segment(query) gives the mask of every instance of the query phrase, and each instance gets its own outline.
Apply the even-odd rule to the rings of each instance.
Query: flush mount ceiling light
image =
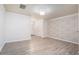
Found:
[[[52,5],[43,5],[37,4],[39,5],[33,5],[29,7],[32,9],[29,9],[33,11],[30,11],[38,15],[44,16],[50,14],[52,11]]]
[[[40,15],[45,15],[45,11],[40,11]]]

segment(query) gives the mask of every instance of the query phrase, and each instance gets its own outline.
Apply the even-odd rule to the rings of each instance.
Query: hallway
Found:
[[[57,55],[63,55],[61,54],[66,55],[68,55],[77,54],[78,50],[78,45],[71,43],[65,42],[60,40],[48,38],[42,38],[38,36],[32,36],[32,40],[31,41],[29,40],[16,42],[8,43],[6,43],[2,50],[2,52],[0,54],[3,55],[35,55],[35,54],[39,55],[37,54],[41,55],[39,54],[46,55],[54,55],[52,54]]]

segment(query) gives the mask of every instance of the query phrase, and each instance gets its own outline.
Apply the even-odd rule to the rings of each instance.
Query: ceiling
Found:
[[[48,19],[49,19],[58,17],[67,15],[77,13],[78,12],[77,9],[77,5],[73,4],[28,4],[24,5],[27,7],[24,9],[19,8],[20,6],[20,4],[6,4],[4,5],[6,10],[6,11],[18,13],[31,16],[35,18],[41,19],[39,18]],[[41,13],[42,11],[46,14],[44,15],[40,15],[40,11]]]

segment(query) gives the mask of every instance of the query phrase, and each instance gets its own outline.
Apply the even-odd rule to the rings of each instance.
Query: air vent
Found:
[[[26,7],[26,5],[22,4],[20,4],[20,8],[23,9],[27,8]]]

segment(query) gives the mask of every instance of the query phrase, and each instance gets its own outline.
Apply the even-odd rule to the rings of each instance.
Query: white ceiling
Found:
[[[26,9],[20,9],[19,6],[21,5],[17,4],[8,4],[6,5],[5,3],[5,7],[7,11],[18,13],[26,15],[29,15],[36,18],[40,18],[49,19],[58,17],[67,15],[75,13],[79,12],[77,10],[77,5],[73,4],[26,4]],[[45,15],[40,15],[40,11],[44,11],[45,13]]]

